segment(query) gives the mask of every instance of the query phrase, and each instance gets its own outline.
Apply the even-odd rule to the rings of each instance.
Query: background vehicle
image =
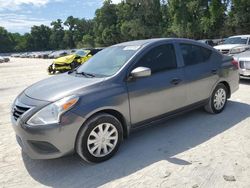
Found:
[[[240,35],[236,36],[233,36],[226,39],[225,40],[223,44],[215,46],[213,47],[222,53],[224,54],[228,54],[233,48],[240,47],[249,46],[250,44],[250,35]]]
[[[50,54],[54,52],[52,51],[44,51],[46,52],[41,52],[40,56],[38,58],[48,59]]]
[[[0,57],[0,63],[3,63],[4,61],[4,59],[1,55]]]
[[[102,49],[86,49],[84,50],[79,50],[74,53],[73,54],[62,57],[59,58],[54,60],[52,64],[48,67],[48,72],[51,74],[55,74],[57,71],[63,73],[61,72],[66,72],[75,68],[79,66],[85,62],[94,55]]]
[[[19,56],[22,58],[27,58],[29,53],[27,52],[23,53]]]
[[[20,57],[20,53],[15,53],[10,55],[12,56],[10,57],[15,57],[16,58]]]
[[[250,77],[250,49],[249,49],[244,52],[237,54],[233,56],[239,63],[239,72],[242,77]]]
[[[209,113],[221,113],[225,107],[228,99],[239,87],[238,63],[231,57],[223,55],[211,47],[193,40],[177,39],[152,39],[122,43],[106,48],[95,55],[76,70],[40,81],[23,91],[15,100],[12,110],[12,119],[13,127],[17,135],[17,139],[23,149],[30,157],[40,159],[56,158],[76,151],[82,159],[92,162],[99,162],[109,159],[116,153],[123,138],[128,136],[131,131],[161,119],[168,118],[185,111],[204,106]]]
[[[4,57],[0,56],[0,63],[7,62],[11,61],[10,60],[8,57]]]
[[[7,57],[3,57],[4,61],[5,62],[9,62],[11,60]]]
[[[48,58],[53,59],[54,58],[58,58],[63,56],[68,55],[68,51],[67,53],[65,50],[61,50],[59,51],[55,51],[48,55]]]
[[[200,42],[211,46],[215,46],[215,44],[212,39],[204,39],[202,40],[197,40]]]

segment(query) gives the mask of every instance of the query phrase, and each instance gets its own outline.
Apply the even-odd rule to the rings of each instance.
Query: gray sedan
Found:
[[[149,39],[122,43],[109,47],[98,53],[85,63],[75,70],[43,80],[25,89],[15,100],[12,109],[12,120],[18,143],[31,158],[38,159],[47,159],[60,157],[75,152],[83,159],[90,162],[100,162],[111,158],[117,151],[122,140],[130,135],[131,131],[159,120],[163,120],[189,110],[203,106],[207,112],[217,114],[223,111],[231,94],[237,90],[239,85],[238,63],[231,57],[223,55],[207,45],[189,39]]]

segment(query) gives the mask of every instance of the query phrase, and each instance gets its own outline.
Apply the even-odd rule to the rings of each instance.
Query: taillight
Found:
[[[239,69],[239,65],[238,60],[237,62],[234,58],[231,63],[232,63],[233,66],[235,66],[235,68]]]

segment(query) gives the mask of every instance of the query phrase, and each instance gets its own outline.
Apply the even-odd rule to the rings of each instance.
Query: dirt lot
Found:
[[[242,81],[240,85],[240,90],[232,96],[225,111],[221,114],[217,115],[211,115],[206,113],[202,110],[196,110],[174,119],[170,120],[163,124],[150,127],[133,133],[129,139],[125,141],[116,156],[109,161],[99,164],[91,165],[82,161],[75,155],[53,160],[32,160],[22,152],[15,140],[15,135],[10,122],[10,112],[11,104],[14,99],[24,88],[41,79],[48,77],[46,70],[51,60],[26,59],[11,59],[11,63],[0,64],[0,161],[0,187],[56,187],[60,188],[75,187],[147,187],[151,188],[156,187],[181,187],[196,188],[200,187],[223,188],[233,187],[246,188],[250,187],[250,85],[250,81]]]

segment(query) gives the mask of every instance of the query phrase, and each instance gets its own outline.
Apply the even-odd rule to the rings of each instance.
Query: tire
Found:
[[[111,158],[118,150],[122,140],[123,136],[123,131],[121,122],[115,117],[109,114],[105,113],[100,113],[95,115],[88,120],[82,127],[78,133],[76,141],[76,151],[79,156],[86,161],[92,163],[97,163],[105,161]],[[100,137],[100,130],[105,131]]]
[[[216,114],[221,113],[224,109],[227,103],[228,95],[228,91],[225,85],[221,83],[219,83],[214,90],[207,105],[205,106],[205,110],[208,112],[212,114]]]
[[[55,74],[56,72],[54,68],[53,69],[53,64],[51,64],[48,68],[48,73],[51,74]]]

